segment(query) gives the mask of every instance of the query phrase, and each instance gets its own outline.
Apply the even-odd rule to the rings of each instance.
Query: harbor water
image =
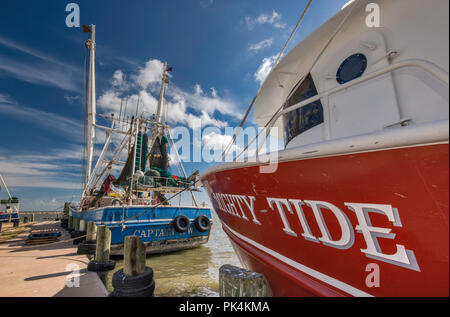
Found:
[[[219,295],[219,268],[225,264],[229,264],[241,267],[238,259],[228,238],[222,229],[220,221],[214,211],[212,214],[213,222],[210,238],[208,243],[197,248],[159,255],[151,255],[147,256],[146,264],[153,269],[156,286],[155,291],[155,296],[164,297],[175,297],[184,296],[207,297]],[[123,262],[122,258],[115,257],[116,268],[102,278],[109,292],[113,292],[112,281],[112,277],[115,272],[123,267]]]

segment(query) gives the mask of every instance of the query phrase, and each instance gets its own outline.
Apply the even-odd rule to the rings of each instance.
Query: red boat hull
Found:
[[[242,262],[247,268],[266,275],[275,296],[449,296],[449,175],[448,171],[449,155],[448,144],[429,145],[300,160],[279,163],[276,173],[261,174],[258,166],[243,167],[223,170],[207,174],[202,179],[216,211]]]

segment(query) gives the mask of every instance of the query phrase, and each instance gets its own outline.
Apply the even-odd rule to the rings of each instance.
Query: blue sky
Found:
[[[121,98],[129,98],[129,104],[136,103],[139,95],[141,102],[141,110],[151,112],[158,97],[161,63],[167,61],[174,68],[167,97],[170,125],[191,127],[194,119],[202,117],[205,127],[237,126],[270,66],[270,62],[280,51],[306,5],[307,0],[170,0],[164,1],[134,0],[86,1],[74,1],[80,6],[81,24],[97,24],[97,89],[98,113],[118,112]],[[81,172],[82,105],[84,46],[87,35],[79,28],[69,28],[65,25],[67,1],[43,0],[38,1],[17,0],[0,3],[0,171],[4,176],[13,194],[22,199],[22,210],[53,210],[80,194]],[[315,0],[290,45],[288,50],[337,12],[345,4],[346,0]],[[187,173],[197,170],[204,171],[210,165],[205,163],[186,163]],[[227,139],[216,138],[211,142],[222,143]],[[203,193],[199,200],[208,200]],[[98,135],[98,143],[102,143],[102,136]],[[7,196],[3,189],[0,197]]]

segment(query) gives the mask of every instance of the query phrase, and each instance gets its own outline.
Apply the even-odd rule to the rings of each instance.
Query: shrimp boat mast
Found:
[[[348,3],[342,10],[299,43],[274,66],[258,92],[254,106],[255,120],[268,131],[258,143],[262,145],[273,127],[284,139],[284,148],[264,156],[217,165],[200,175],[201,182],[206,187],[214,208],[244,267],[265,275],[275,296],[449,296],[449,1],[395,0],[356,0]]]
[[[85,230],[86,222],[92,221],[98,225],[107,225],[111,231],[111,254],[122,254],[124,237],[130,235],[138,235],[147,246],[147,253],[162,253],[195,247],[208,242],[212,222],[210,209],[199,207],[194,194],[198,189],[194,186],[198,172],[188,177],[177,154],[179,169],[184,175],[173,175],[169,170],[168,146],[170,141],[175,146],[170,134],[170,128],[165,122],[165,108],[164,95],[169,79],[168,72],[173,70],[164,62],[160,94],[155,114],[149,118],[139,115],[139,101],[136,107],[135,117],[126,117],[126,110],[121,107],[119,116],[96,114],[95,74],[95,53],[96,49],[95,34],[95,24],[84,29],[92,35],[85,44],[89,51],[89,73],[87,97],[86,140],[84,175],[84,187],[79,204],[71,206],[72,216],[80,219],[80,231]],[[105,143],[94,163],[95,139],[97,130],[103,130],[106,135]],[[181,205],[181,195],[184,193],[189,193],[193,206]],[[112,173],[115,166],[122,169],[117,179]],[[114,140],[120,140],[114,150],[112,149]],[[119,161],[125,156],[126,161]]]
[[[15,220],[19,219],[20,207],[19,199],[16,197],[11,196],[11,194],[2,175],[0,173],[0,189],[3,187],[6,191],[8,195],[8,199],[6,199],[0,200],[0,222],[12,222]]]

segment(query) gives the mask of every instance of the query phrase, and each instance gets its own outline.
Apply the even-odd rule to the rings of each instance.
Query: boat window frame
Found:
[[[324,112],[322,103],[320,99],[319,99],[299,109],[296,109],[283,115],[283,127],[285,147],[296,137],[324,122]],[[315,83],[310,72],[293,88],[293,89],[286,100],[282,109],[286,109],[305,100],[309,99],[317,95],[318,93]],[[318,112],[313,123],[305,122],[306,115],[309,111],[309,121],[314,114],[314,110],[318,109]],[[300,121],[302,126],[292,127],[293,124],[297,125]]]

